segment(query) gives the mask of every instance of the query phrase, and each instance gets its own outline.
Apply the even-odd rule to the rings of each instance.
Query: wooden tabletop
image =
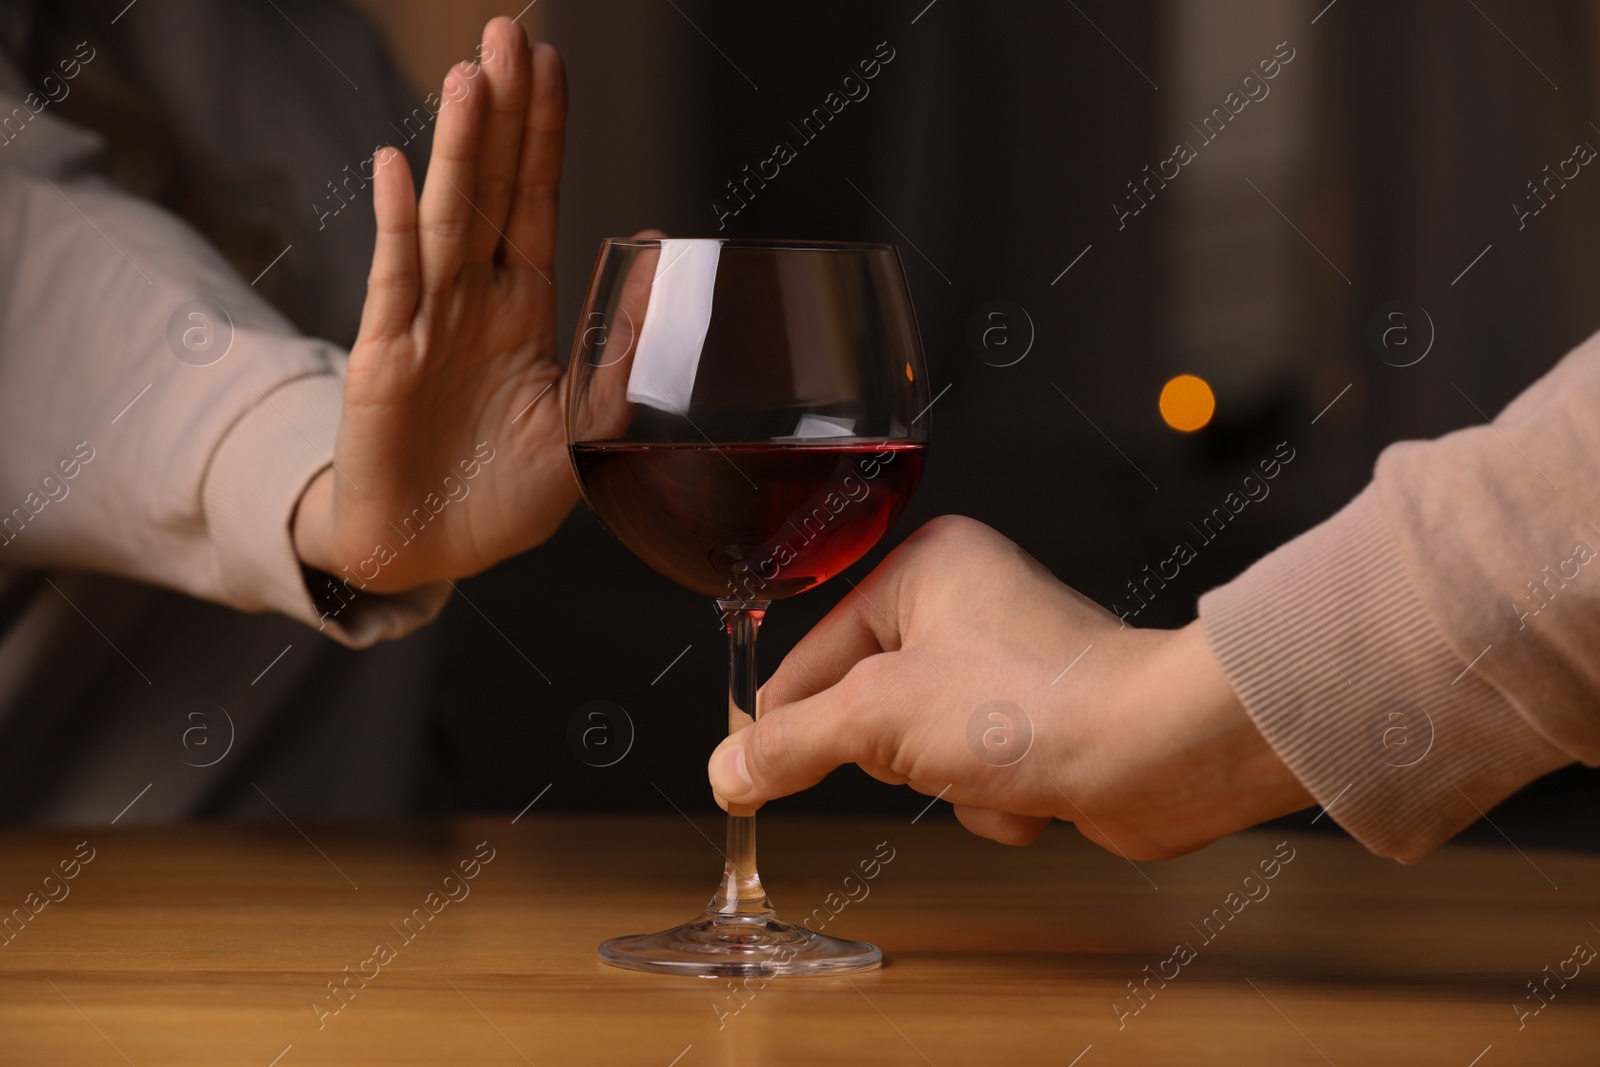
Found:
[[[1310,835],[1242,834],[1175,862],[1135,865],[1095,849],[1061,825],[1028,850],[975,840],[951,822],[762,818],[761,867],[775,904],[792,918],[882,946],[887,966],[849,977],[730,982],[629,973],[599,964],[594,946],[607,936],[662,928],[698,914],[720,869],[718,822],[677,817],[548,817],[397,824],[234,824],[0,831],[0,1063],[92,1065],[626,1064],[652,1067],[747,1064],[1296,1064],[1595,1064],[1600,1043],[1600,960],[1581,962],[1600,939],[1600,857],[1455,846],[1412,868],[1371,857],[1346,840]]]

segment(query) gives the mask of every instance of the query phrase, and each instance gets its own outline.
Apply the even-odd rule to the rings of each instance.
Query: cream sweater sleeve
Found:
[[[1492,420],[1433,441],[1397,443],[1381,455],[1372,484],[1333,518],[1262,559],[1236,580],[1203,596],[1199,614],[1212,647],[1264,737],[1333,817],[1374,852],[1409,861],[1422,857],[1528,781],[1574,760],[1600,765],[1600,335],[1595,335]]]
[[[405,633],[436,615],[449,593],[443,584],[392,597],[361,596],[337,617],[324,621],[314,607],[289,537],[292,515],[305,485],[330,462],[340,415],[344,352],[296,332],[192,230],[160,209],[122,192],[91,168],[101,143],[52,115],[46,98],[0,61],[0,319],[0,566],[66,567],[107,572],[158,584],[248,611],[278,610],[358,647]]]

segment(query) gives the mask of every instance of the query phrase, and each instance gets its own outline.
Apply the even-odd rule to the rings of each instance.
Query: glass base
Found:
[[[601,961],[616,967],[638,971],[708,977],[755,976],[772,977],[855,973],[881,966],[882,951],[869,943],[827,936],[789,923],[775,914],[732,914],[709,910],[694,921],[657,933],[616,937],[603,942],[598,950]]]

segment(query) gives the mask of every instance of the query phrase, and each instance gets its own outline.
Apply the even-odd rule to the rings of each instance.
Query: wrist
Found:
[[[339,572],[340,564],[335,560],[332,548],[334,470],[330,466],[320,471],[305,488],[297,504],[291,524],[291,535],[297,558],[304,566],[330,574]]]
[[[1121,680],[1113,698],[1116,712],[1107,719],[1115,735],[1104,739],[1106,751],[1114,752],[1112,777],[1125,783],[1124,810],[1137,811],[1136,820],[1153,853],[1179,854],[1231,833],[1310,806],[1315,800],[1278,756],[1249,715],[1211,649],[1198,620],[1177,631],[1140,631],[1131,663],[1118,672]]]
[[[1168,654],[1181,677],[1192,679],[1193,697],[1185,703],[1180,727],[1201,743],[1196,756],[1213,765],[1208,779],[1225,799],[1219,810],[1221,833],[1228,833],[1314,805],[1314,798],[1277,754],[1249,714],[1212,649],[1199,619],[1172,634]]]

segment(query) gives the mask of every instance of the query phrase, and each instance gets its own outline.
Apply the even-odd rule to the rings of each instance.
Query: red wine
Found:
[[[921,478],[925,446],[920,443],[782,443],[728,444],[690,443],[574,445],[571,454],[588,501],[612,533],[651,568],[690,590],[717,598],[770,600],[802,592],[838,573],[867,553],[899,515]]]

